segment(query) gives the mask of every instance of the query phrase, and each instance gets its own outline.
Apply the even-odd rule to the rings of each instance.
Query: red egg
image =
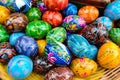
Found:
[[[62,10],[67,7],[68,3],[68,0],[44,0],[44,3],[48,9],[53,10],[58,10],[56,11]]]
[[[54,27],[59,26],[62,22],[62,17],[61,13],[60,13],[57,11],[47,11],[43,14],[42,19],[50,24]]]

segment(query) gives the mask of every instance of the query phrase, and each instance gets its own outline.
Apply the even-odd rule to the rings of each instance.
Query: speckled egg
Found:
[[[15,47],[16,50],[19,54],[29,56],[30,57],[31,56],[35,56],[36,55],[38,51],[38,47],[37,43],[33,38],[26,36],[22,36],[18,38],[16,42]]]
[[[39,20],[37,21],[33,21],[28,24],[26,28],[26,34],[29,36],[33,37],[35,39],[39,39],[44,38],[47,34],[52,28],[51,25],[46,22],[41,20],[42,21]]]
[[[38,4],[37,4],[40,11],[43,12],[47,11],[48,10],[44,3],[42,2],[38,2]]]
[[[29,76],[31,73],[33,69],[33,64],[32,60],[28,57],[23,55],[19,55],[14,57],[13,57],[8,64],[7,68],[8,74],[12,77],[16,79],[23,79]]]
[[[52,64],[65,66],[70,64],[72,58],[70,52],[67,48],[68,47],[64,47],[66,46],[61,43],[56,41],[52,44],[48,43],[45,48],[45,54],[46,54],[48,59]]]
[[[73,32],[80,30],[85,27],[83,26],[86,26],[86,21],[82,18],[76,15],[70,15],[66,17],[65,17],[62,23],[62,26],[67,30]]]
[[[95,61],[91,60],[88,58],[78,58],[74,59],[71,63],[70,68],[74,73],[76,76],[82,77],[86,77],[94,73],[94,71],[95,73],[97,69],[97,65]]]
[[[26,26],[28,23],[28,18],[22,13],[12,13],[6,21],[6,25],[5,23],[6,27],[6,30],[7,28],[8,32],[12,33],[10,32],[20,32],[25,30]]]
[[[16,55],[16,52],[11,46],[8,42],[3,42],[1,43],[0,44],[0,62],[4,63],[9,62],[9,61],[12,57]]]
[[[44,80],[73,80],[73,75],[74,75],[72,71],[67,67],[59,67],[55,68],[49,71],[45,76]]]

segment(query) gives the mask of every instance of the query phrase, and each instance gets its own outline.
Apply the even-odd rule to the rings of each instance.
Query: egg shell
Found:
[[[37,5],[40,11],[43,12],[47,11],[48,10],[44,3],[42,2],[38,2]]]

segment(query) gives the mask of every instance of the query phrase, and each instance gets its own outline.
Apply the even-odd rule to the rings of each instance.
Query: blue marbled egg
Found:
[[[8,74],[12,77],[16,79],[23,79],[29,76],[31,73],[33,69],[33,64],[32,60],[28,57],[23,55],[20,55],[13,57],[8,64],[7,68],[8,72]]]
[[[35,56],[36,55],[38,51],[38,47],[37,43],[33,38],[26,36],[22,36],[18,38],[16,42],[15,47],[16,51],[20,54],[28,56]]]

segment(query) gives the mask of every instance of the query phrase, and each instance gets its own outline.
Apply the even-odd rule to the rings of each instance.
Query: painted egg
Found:
[[[83,18],[84,18],[87,23],[90,23],[94,21],[99,15],[99,11],[96,7],[92,6],[85,6],[81,8],[80,8],[78,12],[78,15]]]
[[[120,19],[120,14],[119,16],[120,12],[120,8],[119,3],[120,5],[120,0],[115,0],[115,1],[107,5],[107,6],[104,12],[104,15],[108,17],[112,20],[116,20]]]
[[[0,25],[0,42],[7,42],[9,39],[9,35],[7,31],[5,30],[3,25]]]
[[[53,10],[58,10],[56,11],[62,10],[66,8],[68,4],[68,0],[44,0],[44,3],[48,9]]]
[[[53,69],[53,64],[48,61],[46,57],[42,56],[37,56],[33,62],[34,64],[34,71],[38,73],[43,73],[41,74],[48,72],[52,67]]]
[[[11,34],[9,39],[10,45],[14,46],[15,44],[17,39],[22,36],[26,34],[19,32],[17,33],[13,33]]]
[[[47,11],[43,14],[42,19],[50,24],[54,27],[55,27],[59,26],[62,22],[62,17],[61,13],[60,13],[56,11]]]
[[[94,73],[94,71],[95,73],[97,69],[97,65],[96,62],[88,58],[78,58],[74,59],[71,63],[70,67],[72,71],[73,71],[76,76],[82,77],[86,77]]]
[[[42,21],[37,20],[39,21],[33,21],[28,24],[26,28],[26,33],[27,35],[32,37],[36,39],[40,39],[45,37],[50,30],[52,29],[51,25],[46,22],[41,20]]]
[[[6,21],[6,25],[5,23],[6,26],[6,30],[7,28],[8,32],[12,33],[10,32],[17,32],[24,31],[26,27],[26,26],[28,23],[28,18],[22,13],[12,13]]]
[[[9,61],[12,57],[16,55],[16,52],[11,46],[8,42],[3,42],[1,43],[0,44],[0,62],[6,62],[4,63],[8,62],[9,62]]]
[[[81,35],[85,37],[91,44],[95,45],[100,46],[106,42],[108,41],[108,30],[105,26],[100,23],[93,23],[88,25],[81,31]]]
[[[85,26],[86,26],[86,21],[82,18],[76,15],[70,15],[66,17],[65,17],[62,23],[62,26],[67,29],[67,30],[72,32],[80,30]]]
[[[67,34],[65,29],[61,27],[57,27],[48,32],[47,37],[46,35],[46,39],[47,43],[53,43],[53,40],[55,40],[59,42],[64,42],[64,41],[66,38],[66,34]]]
[[[98,62],[102,67],[107,68],[113,68],[117,67],[120,63],[120,49],[117,45],[112,42],[108,42],[104,44],[103,44],[100,48],[98,52],[98,54],[97,58]]]
[[[56,65],[60,65],[65,66],[70,64],[72,58],[70,52],[67,48],[68,47],[64,47],[66,46],[61,43],[56,41],[54,41],[56,42],[52,44],[48,43],[45,48],[45,53],[47,56],[48,60],[52,63]]]
[[[37,20],[41,19],[41,15],[42,15],[41,11],[37,8],[31,8],[27,11],[26,15],[30,22],[31,21]]]
[[[38,53],[41,55],[45,55],[44,54],[45,47],[47,43],[46,40],[42,40],[44,39],[40,40],[37,40],[38,47],[39,49]]]
[[[33,64],[32,60],[28,57],[23,55],[20,55],[13,57],[8,64],[7,68],[8,72],[8,74],[12,77],[16,79],[23,79],[29,76],[31,73],[33,69]]]
[[[69,3],[67,7],[62,11],[64,12],[62,12],[64,16],[75,15],[77,14],[77,6],[71,3]]]
[[[44,3],[42,2],[38,2],[38,4],[37,4],[40,11],[43,12],[47,11],[48,10]]]
[[[2,6],[0,6],[0,24],[5,24],[5,22],[7,18],[10,14],[10,12],[6,7]]]
[[[45,76],[44,80],[73,80],[73,75],[74,75],[72,71],[67,67],[59,67],[55,68],[49,71]]]
[[[35,56],[36,55],[38,51],[38,47],[37,43],[33,38],[26,36],[22,36],[18,38],[15,45],[15,48],[18,53],[22,55],[31,56]]]

